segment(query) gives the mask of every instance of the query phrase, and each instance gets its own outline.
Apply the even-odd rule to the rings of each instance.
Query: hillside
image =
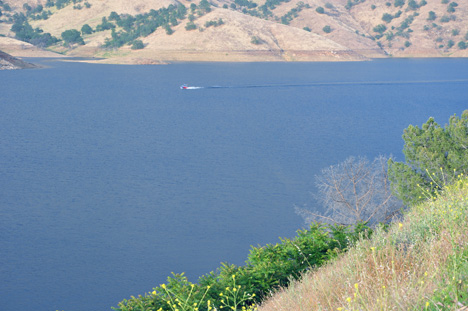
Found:
[[[376,230],[370,240],[362,240],[340,257],[324,266],[306,273],[301,280],[279,291],[263,303],[258,311],[342,310],[456,310],[460,311],[468,309],[468,237],[466,229],[468,224],[468,181],[462,178],[446,188],[443,194],[412,208],[400,223],[394,223],[386,230]]]
[[[136,0],[131,2],[120,0],[56,0],[3,0],[0,4],[2,12],[0,27],[0,45],[19,45],[5,40],[17,36],[12,29],[14,13],[25,13],[28,17],[28,22],[31,26],[60,39],[63,32],[71,29],[82,30],[83,25],[89,25],[94,32],[82,35],[84,45],[68,44],[64,47],[62,42],[51,44],[48,49],[68,56],[101,57],[107,62],[128,63],[150,63],[166,61],[302,61],[333,60],[361,60],[391,55],[395,57],[468,57],[468,24],[464,17],[468,15],[468,3],[442,0],[425,1],[403,0],[337,0],[328,2],[320,0],[254,0],[212,0],[204,4],[182,0]],[[140,46],[130,49],[135,40],[141,40]],[[185,5],[184,12],[177,8]],[[157,23],[150,27],[144,23]],[[123,38],[123,43],[115,43]]]

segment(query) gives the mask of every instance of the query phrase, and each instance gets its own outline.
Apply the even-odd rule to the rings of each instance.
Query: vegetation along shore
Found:
[[[383,162],[348,161],[324,171],[336,177],[344,170],[354,189],[348,193],[349,184],[340,178],[343,188],[328,189],[328,192],[319,192],[328,203],[325,215],[316,215],[319,219],[326,218],[335,224],[313,221],[307,230],[299,230],[294,239],[281,239],[280,243],[252,248],[244,267],[223,263],[220,268],[201,277],[197,283],[191,283],[184,274],[173,274],[167,281],[145,294],[121,301],[114,309],[123,311],[132,310],[263,310],[457,310],[468,305],[468,204],[468,109],[459,117],[454,114],[443,128],[431,117],[422,127],[410,126],[403,131],[405,163],[388,160],[385,177],[391,185],[393,199],[381,194],[386,192],[375,188],[376,181],[383,179],[375,164]],[[399,210],[384,202],[401,202]],[[319,176],[319,188],[326,188],[326,181]],[[333,192],[341,198],[333,199]],[[373,191],[371,198],[365,195]]]

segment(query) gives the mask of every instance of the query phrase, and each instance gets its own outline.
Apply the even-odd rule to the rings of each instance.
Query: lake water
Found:
[[[402,132],[409,124],[420,125],[431,116],[444,125],[450,116],[468,108],[468,59],[389,59],[369,62],[336,63],[202,63],[159,66],[123,66],[39,61],[49,67],[38,70],[0,71],[0,310],[73,311],[108,310],[122,299],[147,292],[164,281],[171,272],[185,272],[192,281],[219,266],[220,262],[243,264],[251,245],[277,242],[279,236],[290,237],[305,224],[294,212],[294,205],[306,205],[317,209],[309,195],[314,189],[314,176],[324,167],[341,162],[350,155],[374,157],[380,154],[392,154],[402,161]],[[223,86],[193,90],[179,90],[182,83],[202,87]]]

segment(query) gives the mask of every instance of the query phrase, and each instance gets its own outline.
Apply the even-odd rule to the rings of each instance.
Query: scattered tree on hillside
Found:
[[[199,8],[203,13],[207,13],[211,11],[211,4],[206,0],[201,0],[198,7],[199,7]]]
[[[353,224],[360,222],[367,223],[371,225],[390,220],[403,207],[401,201],[392,195],[387,173],[387,166],[388,158],[381,156],[375,159],[371,162],[367,159],[362,157],[356,158],[350,157],[340,164],[331,166],[322,170],[321,174],[316,177],[316,185],[318,189],[317,198],[322,204],[325,210],[324,213],[318,213],[306,209],[296,208],[296,212],[302,216],[308,221],[318,221],[330,223]]]
[[[468,110],[465,110],[460,118],[455,115],[450,118],[449,123],[444,129],[431,117],[421,128],[411,125],[404,130],[403,139],[405,142],[403,152],[405,156],[406,163],[389,161],[389,176],[391,183],[393,193],[402,200],[406,204],[413,204],[425,199],[436,191],[442,189],[445,185],[450,183],[459,175],[468,173]]]
[[[28,22],[26,16],[22,13],[15,13],[13,17],[14,22],[10,30],[15,33],[15,38],[32,44],[41,47],[47,47],[56,43],[60,40],[54,37],[49,33],[44,33],[42,29],[38,28],[33,28]]]
[[[72,30],[67,30],[63,32],[62,32],[61,36],[64,42],[64,45],[66,45],[70,46],[74,44],[82,45],[86,44],[85,43],[79,31],[75,29],[70,29]]]
[[[387,27],[385,25],[381,24],[378,25],[373,28],[373,31],[378,33],[383,34],[387,29]]]
[[[84,35],[85,34],[91,34],[93,33],[93,29],[87,24],[84,24],[81,29],[81,33]]]
[[[405,4],[405,0],[395,0],[394,2],[394,6],[397,7],[401,7]]]
[[[143,49],[144,47],[144,43],[140,40],[134,40],[132,45],[131,48],[132,50]]]

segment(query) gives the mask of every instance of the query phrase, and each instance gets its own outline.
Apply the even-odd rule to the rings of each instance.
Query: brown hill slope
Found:
[[[468,24],[464,18],[468,13],[468,2],[461,2],[456,5],[435,0],[419,1],[405,0],[402,6],[395,7],[395,0],[352,0],[353,6],[346,0],[325,1],[321,0],[292,0],[288,2],[279,2],[285,0],[211,0],[212,11],[199,17],[194,10],[196,30],[185,30],[188,19],[179,20],[177,26],[171,26],[172,34],[168,35],[162,26],[148,36],[139,38],[145,45],[144,49],[132,50],[129,45],[110,49],[102,48],[107,39],[111,39],[111,31],[107,30],[83,36],[86,45],[63,48],[59,44],[51,49],[72,56],[90,56],[107,58],[106,62],[131,63],[150,63],[175,60],[188,61],[273,61],[360,60],[370,57],[384,57],[388,54],[400,57],[468,56],[468,50],[462,48],[468,43]],[[104,17],[109,18],[110,13],[137,15],[172,5],[184,4],[188,9],[194,2],[171,0],[136,0],[131,2],[122,0],[87,0],[89,8],[75,9],[72,3],[59,10],[54,7],[48,8],[52,14],[47,20],[30,20],[31,25],[42,29],[59,38],[63,31],[71,29],[80,30],[84,24],[89,24],[94,30]],[[24,0],[3,0],[17,11],[23,11]],[[0,27],[0,34],[14,36],[4,22]],[[28,0],[29,5],[34,8],[39,4],[45,5],[45,0]],[[204,24],[221,19],[225,23],[216,27],[209,27]],[[435,20],[427,20],[431,11],[435,13]],[[390,19],[383,20],[384,14],[391,15]],[[269,5],[266,16],[263,5]],[[254,3],[258,6],[254,8],[246,6]],[[116,32],[123,30],[117,26]]]
[[[23,61],[8,54],[4,52],[0,51],[0,70],[24,69],[29,68],[36,68],[36,66],[32,64]]]

